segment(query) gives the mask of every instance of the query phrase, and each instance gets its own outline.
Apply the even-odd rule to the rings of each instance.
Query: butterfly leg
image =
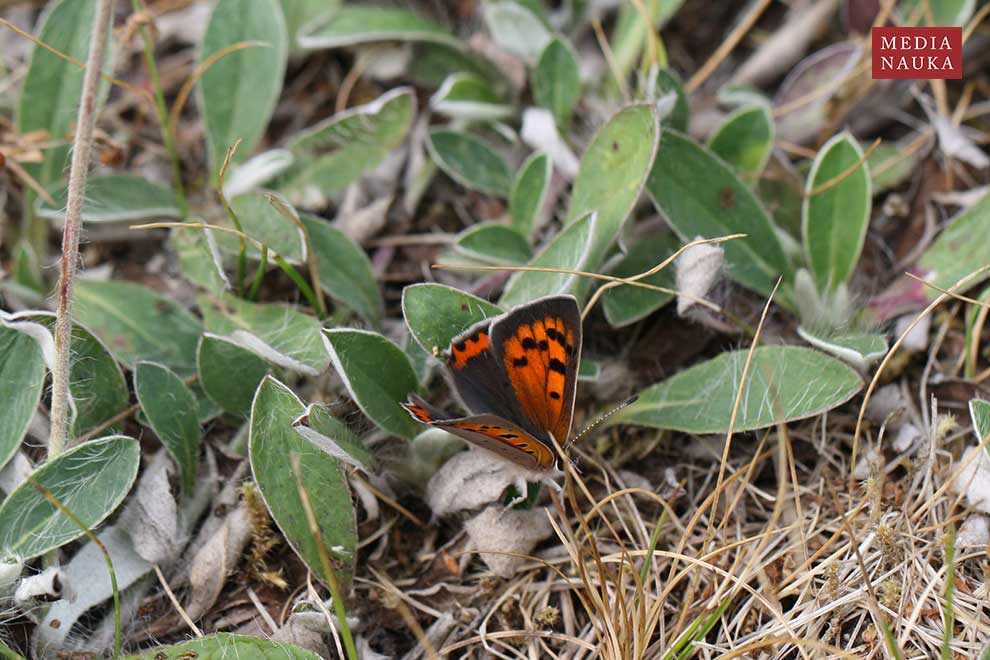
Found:
[[[525,478],[521,476],[518,476],[513,483],[513,486],[518,494],[518,495],[509,502],[503,511],[503,513],[510,510],[520,503],[525,501],[528,496],[528,484]]]

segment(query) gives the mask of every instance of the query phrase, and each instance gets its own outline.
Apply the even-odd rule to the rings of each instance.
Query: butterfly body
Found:
[[[454,388],[471,415],[451,418],[413,394],[403,406],[416,420],[444,429],[525,469],[540,472],[552,471],[556,461],[551,436],[563,445],[569,436],[572,422],[582,338],[580,310],[573,296],[551,296],[520,306],[503,315],[477,323],[453,339],[447,353],[447,365]]]

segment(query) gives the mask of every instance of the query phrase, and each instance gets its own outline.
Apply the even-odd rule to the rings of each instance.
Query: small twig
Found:
[[[303,245],[305,253],[303,257],[308,267],[311,284],[317,304],[316,311],[321,320],[327,317],[328,312],[321,285],[319,275],[317,256],[313,249],[307,227],[300,218],[297,211],[282,197],[274,193],[266,193],[265,197],[278,213],[294,224],[301,234],[303,239]]]
[[[758,0],[751,8],[749,12],[730,34],[724,40],[720,46],[685,85],[685,91],[691,93],[703,84],[719,65],[731,52],[738,44],[746,33],[750,30],[765,10],[772,4],[772,0]]]
[[[425,529],[429,526],[418,517],[393,499],[388,496],[369,482],[361,477],[356,470],[352,470],[348,476],[358,482],[378,498],[418,527]]]
[[[223,189],[226,175],[232,159],[241,142],[239,137],[232,146],[228,147],[223,163],[219,171],[216,189],[222,206],[236,229],[240,232],[245,233],[239,220],[229,203]],[[237,291],[243,291],[244,281],[247,265],[247,248],[246,239],[242,236],[240,240],[240,251],[238,256],[237,275]],[[264,262],[261,270],[264,270]]]
[[[269,42],[249,41],[242,41],[228,46],[213,53],[200,64],[183,84],[172,106],[169,118],[169,131],[175,134],[179,117],[189,96],[192,92],[196,83],[205,73],[210,68],[218,61],[228,55],[247,48],[261,46],[270,46]]]
[[[71,317],[71,300],[73,280],[79,261],[78,251],[81,227],[81,215],[93,141],[101,64],[110,28],[111,0],[100,0],[95,11],[91,40],[84,77],[73,148],[67,198],[67,207],[63,231],[61,263],[55,330],[55,362],[53,370],[51,428],[48,450],[49,458],[58,455],[64,448],[69,428],[69,388],[72,324]]]
[[[0,25],[4,25],[12,30],[20,36],[29,40],[37,46],[74,65],[85,71],[88,66],[75,58],[56,49],[1,17],[0,18]],[[137,94],[145,98],[153,103],[154,100],[149,92],[124,81],[104,74],[101,71],[98,76],[109,83]]]
[[[265,607],[256,593],[251,587],[248,587],[246,591],[248,596],[255,608],[259,613],[262,618],[271,630],[272,635],[279,630],[279,627]]]
[[[858,160],[841,173],[807,192],[805,196],[810,198],[820,194],[834,187],[850,176],[865,163],[870,156],[881,145],[881,139],[877,138]]]
[[[602,27],[601,21],[596,18],[592,20],[592,26],[598,43],[613,76],[625,101],[629,102],[630,98],[627,84],[617,64],[612,50]]]
[[[195,624],[188,615],[175,596],[159,566],[153,563],[153,568],[166,595],[181,618],[190,630],[195,634],[198,639],[204,636],[201,630]]]
[[[990,309],[990,301],[982,301],[956,293],[938,286],[910,272],[904,272],[908,277],[917,281],[923,285],[941,293],[961,301],[969,303],[985,309]]]
[[[16,177],[26,185],[48,204],[53,207],[57,204],[52,197],[38,181],[24,170],[17,161],[12,158],[5,159],[4,167],[12,171]]]

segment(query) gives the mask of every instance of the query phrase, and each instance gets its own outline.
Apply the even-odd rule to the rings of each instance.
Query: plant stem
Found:
[[[155,100],[155,105],[161,126],[163,140],[172,165],[173,181],[181,216],[184,220],[188,215],[188,207],[181,172],[181,163],[179,158],[172,128],[156,62],[154,56],[154,48],[150,31],[145,23],[140,28],[144,49],[146,64],[150,81],[154,90]],[[132,0],[133,11],[137,14],[146,11],[141,0]]]
[[[347,619],[347,614],[343,599],[343,594],[330,562],[329,553],[324,542],[321,531],[313,511],[309,495],[302,481],[301,462],[298,453],[291,453],[290,458],[294,473],[300,501],[313,537],[316,542],[324,579],[331,592],[333,603],[345,649],[349,660],[358,660],[358,656]]]
[[[55,331],[55,362],[53,372],[51,427],[48,451],[49,459],[64,450],[68,429],[68,408],[71,337],[72,332],[71,311],[72,283],[79,259],[78,254],[81,214],[92,147],[101,64],[105,52],[111,14],[111,0],[98,0],[84,77],[73,147],[67,198],[67,208],[63,232],[61,264]]]

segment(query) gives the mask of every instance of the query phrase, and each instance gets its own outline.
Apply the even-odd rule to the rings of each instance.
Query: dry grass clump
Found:
[[[519,658],[703,658],[978,657],[990,633],[987,547],[956,547],[956,530],[967,517],[965,502],[949,488],[965,466],[958,458],[972,441],[971,429],[930,401],[931,408],[914,410],[911,403],[933,395],[902,377],[890,388],[901,396],[893,413],[861,424],[858,465],[850,464],[857,428],[857,415],[837,411],[808,422],[732,437],[723,471],[719,468],[727,439],[615,431],[599,445],[622,448],[602,458],[579,447],[578,466],[567,465],[563,492],[550,492],[552,504],[545,510],[557,536],[506,583],[491,579],[475,563],[456,562],[461,537],[416,559],[431,566],[424,590],[414,578],[395,581],[404,601],[420,613],[452,617],[432,640],[441,656]],[[933,348],[928,365],[937,365],[937,348]],[[418,649],[405,657],[421,657]]]

